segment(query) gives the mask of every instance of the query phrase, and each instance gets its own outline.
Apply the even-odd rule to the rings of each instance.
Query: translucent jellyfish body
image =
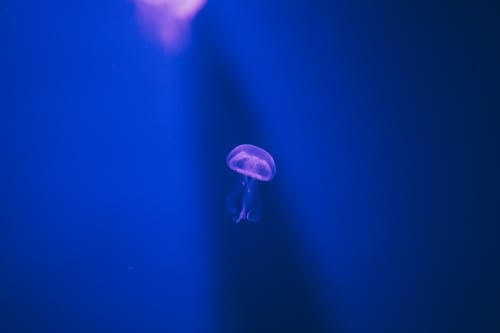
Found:
[[[169,52],[175,51],[180,51],[185,42],[190,26],[192,20],[205,4],[207,0],[133,0],[137,8],[139,18],[146,31],[154,34]]]
[[[239,180],[229,193],[226,204],[229,211],[234,214],[234,221],[238,222],[246,220],[255,222],[260,219],[260,204],[257,192],[257,181],[270,181],[274,176],[276,172],[276,168],[274,160],[270,154],[263,149],[253,145],[248,144],[244,144],[238,146],[231,150],[227,157],[226,161],[229,168],[239,174]]]

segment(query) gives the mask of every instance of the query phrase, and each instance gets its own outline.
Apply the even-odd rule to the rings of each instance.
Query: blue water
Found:
[[[494,76],[494,12],[486,8],[416,2],[393,4],[385,2],[209,1],[193,22],[189,42],[181,53],[171,54],[138,26],[132,1],[6,1],[0,3],[0,84],[0,141],[2,150],[0,172],[0,332],[316,332],[499,332],[497,255],[495,250],[493,182],[487,172],[496,169],[492,98],[496,93],[485,78]],[[226,166],[227,152],[242,143],[251,143],[271,151],[279,171],[271,182],[259,184],[262,217],[258,223],[234,223],[224,203],[237,175]]]

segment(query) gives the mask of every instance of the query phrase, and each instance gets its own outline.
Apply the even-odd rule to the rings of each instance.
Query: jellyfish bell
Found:
[[[145,31],[159,41],[165,48],[168,53],[176,53],[181,50],[187,41],[191,23],[198,12],[202,9],[207,0],[133,0],[137,8],[138,18]]]
[[[268,182],[276,175],[276,166],[274,160],[270,154],[262,148],[248,144],[244,144],[238,146],[231,150],[227,157],[226,162],[230,169],[240,174],[240,179],[233,188],[228,196],[226,203],[228,210],[234,214],[234,221],[239,222],[245,220],[256,222],[260,219],[260,205],[256,185],[257,181]]]
[[[234,171],[246,176],[254,178],[261,181],[270,181],[274,176],[276,172],[276,168],[274,160],[270,154],[262,148],[249,144],[243,144],[233,148],[228,155],[226,160],[228,167]]]

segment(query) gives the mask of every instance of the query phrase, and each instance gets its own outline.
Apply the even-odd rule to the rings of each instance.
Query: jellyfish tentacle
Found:
[[[242,204],[242,212],[244,215],[244,219],[252,222],[256,222],[260,219],[259,202],[256,183],[257,183],[256,179],[245,175],[245,185],[246,183]]]
[[[242,203],[240,217],[239,219],[243,219],[248,220],[248,219],[250,212],[250,207],[252,196],[252,189],[254,185],[254,179],[248,176],[244,176],[244,191],[242,199]]]
[[[260,205],[256,190],[257,188],[256,184],[257,180],[249,176],[242,175],[238,181],[231,190],[226,200],[226,207],[234,216],[233,221],[237,223],[244,220],[256,222],[260,219]]]

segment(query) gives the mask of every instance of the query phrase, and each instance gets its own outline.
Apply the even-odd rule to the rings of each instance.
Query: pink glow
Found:
[[[148,32],[154,35],[165,47],[169,51],[178,51],[183,45],[188,34],[191,21],[204,5],[207,0],[134,0],[136,5],[140,22],[143,27]]]
[[[229,168],[238,173],[262,181],[270,181],[274,176],[276,172],[276,166],[274,160],[270,154],[262,148],[249,144],[242,144],[231,150],[227,157],[226,162]]]

